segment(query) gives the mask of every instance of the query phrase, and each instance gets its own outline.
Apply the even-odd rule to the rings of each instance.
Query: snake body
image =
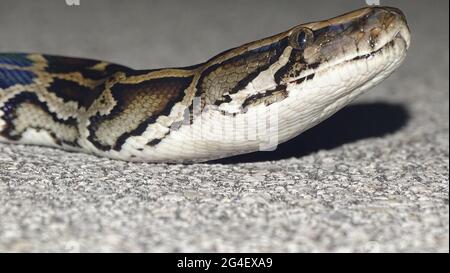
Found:
[[[362,93],[387,77],[402,63],[410,42],[410,34],[404,15],[398,9],[385,7],[367,7],[327,20],[299,25],[279,34],[243,45],[221,53],[205,62],[191,67],[144,70],[136,70],[120,65],[94,60],[47,55],[18,53],[0,54],[0,142],[41,145],[50,146],[128,161],[157,162],[201,162],[261,150],[274,149],[277,144],[292,138],[330,116],[353,100]]]

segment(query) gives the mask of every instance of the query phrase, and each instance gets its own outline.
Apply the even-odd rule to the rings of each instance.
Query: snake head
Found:
[[[321,80],[317,78],[343,73],[350,76],[350,85],[342,88],[346,90],[352,90],[377,78],[376,82],[390,74],[403,60],[410,43],[410,34],[405,17],[401,11],[395,8],[383,7],[368,7],[326,20],[299,25],[279,34],[244,45],[219,54],[204,64],[205,68],[197,85],[197,95],[201,96],[202,106],[215,105],[225,112],[233,114],[246,111],[260,104],[267,106],[293,96],[306,85],[313,86],[317,83],[333,84],[337,86],[349,83],[338,78]],[[324,96],[327,88],[315,92]],[[376,64],[376,68],[367,64]]]
[[[267,131],[261,139],[270,139],[271,145],[288,140],[319,123],[339,110],[367,90],[389,76],[403,61],[410,43],[410,33],[403,13],[399,9],[384,7],[368,7],[326,20],[299,25],[279,34],[226,51],[212,58],[201,67],[201,75],[196,85],[197,96],[201,98],[201,109],[211,104],[215,110],[204,115],[205,120],[223,120],[220,124],[245,124],[249,127],[255,124],[266,124],[268,119],[275,120],[275,129]],[[261,142],[256,141],[243,143],[235,140],[231,136],[242,135],[244,130],[226,129],[230,136],[225,137],[225,142],[241,152],[257,150]],[[218,140],[214,138],[212,145],[217,145]]]
[[[316,71],[323,70],[342,63],[360,60],[364,61],[373,58],[382,51],[388,51],[396,46],[402,54],[394,54],[399,58],[403,57],[410,44],[410,34],[404,14],[398,9],[389,7],[370,7],[351,12],[328,20],[304,24],[294,27],[285,34],[289,37],[289,45],[292,49],[289,61],[283,69],[279,70],[276,76],[278,84],[287,84],[295,81],[300,82],[312,77]]]

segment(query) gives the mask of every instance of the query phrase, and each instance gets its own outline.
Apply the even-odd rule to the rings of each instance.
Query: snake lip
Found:
[[[349,62],[363,59],[367,59],[371,58],[384,50],[393,46],[399,41],[405,45],[405,47],[406,51],[409,47],[410,42],[409,39],[409,32],[402,28],[398,29],[400,30],[397,30],[390,40],[374,51],[370,52],[369,53],[357,56],[349,60],[343,61],[345,62]]]

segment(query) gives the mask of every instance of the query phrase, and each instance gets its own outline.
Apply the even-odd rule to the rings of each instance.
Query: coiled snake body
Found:
[[[359,95],[391,74],[403,62],[410,39],[410,34],[403,15],[398,9],[383,7],[363,8],[328,20],[300,25],[274,36],[249,43],[222,53],[201,64],[189,67],[148,70],[134,70],[123,66],[100,61],[36,54],[0,54],[0,142],[51,146],[129,161],[162,162],[198,162],[266,149],[273,149],[278,143],[288,140],[325,119],[346,105]]]

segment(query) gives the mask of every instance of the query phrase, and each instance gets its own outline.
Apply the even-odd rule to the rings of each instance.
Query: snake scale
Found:
[[[128,161],[153,162],[201,162],[261,150],[270,150],[326,119],[365,91],[389,76],[404,60],[410,41],[410,33],[403,13],[398,9],[386,7],[367,7],[327,20],[299,25],[279,34],[243,45],[223,52],[203,63],[188,67],[145,70],[136,70],[123,66],[102,61],[38,54],[12,53],[0,54],[0,142],[50,146]]]

